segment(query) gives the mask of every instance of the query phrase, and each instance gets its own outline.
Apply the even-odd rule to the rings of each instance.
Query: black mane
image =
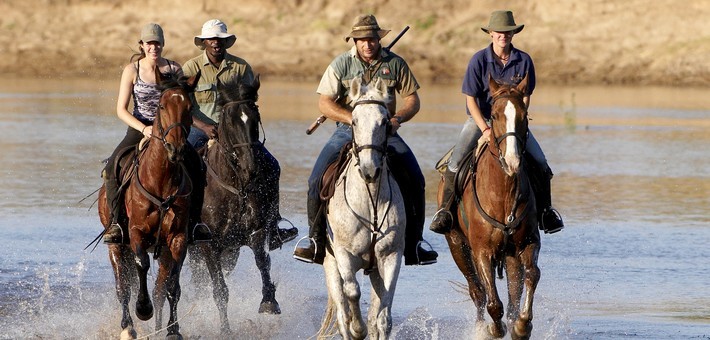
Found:
[[[240,76],[236,75],[225,83],[218,83],[218,90],[219,94],[218,99],[218,106],[223,106],[231,102],[246,100],[249,100],[255,102],[258,100],[258,92],[259,85],[258,76],[252,84],[246,84]]]
[[[186,76],[180,76],[175,72],[169,72],[167,73],[161,73],[161,81],[158,87],[161,91],[161,92],[170,89],[181,88],[188,92],[192,92],[192,90],[187,83],[187,79],[190,79]]]

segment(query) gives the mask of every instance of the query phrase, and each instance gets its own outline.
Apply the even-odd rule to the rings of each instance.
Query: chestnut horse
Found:
[[[502,321],[504,310],[496,288],[495,269],[501,277],[504,267],[507,278],[508,297],[507,316],[511,326],[511,338],[516,339],[527,339],[531,335],[533,314],[533,298],[540,275],[537,261],[540,243],[535,202],[525,161],[524,153],[528,130],[527,108],[523,101],[527,84],[527,77],[517,86],[500,85],[489,78],[490,91],[493,101],[491,117],[492,123],[490,138],[478,153],[471,172],[463,172],[466,176],[461,197],[455,217],[455,226],[446,236],[454,260],[468,282],[469,293],[477,309],[477,325],[484,325],[484,307],[493,321],[487,328],[489,335],[495,338],[502,338],[508,329]],[[439,187],[439,200],[442,199],[443,180]],[[521,311],[521,299],[524,289],[526,293]]]
[[[205,284],[206,279],[205,266],[211,279],[213,297],[219,311],[222,335],[226,337],[232,337],[227,312],[229,293],[225,279],[235,267],[242,247],[247,245],[252,250],[262,281],[262,299],[258,313],[280,314],[280,307],[275,298],[276,287],[270,276],[271,260],[268,250],[270,234],[269,230],[279,222],[279,186],[280,166],[267,153],[260,136],[261,119],[257,103],[260,84],[258,75],[252,83],[244,83],[238,76],[219,86],[219,104],[222,108],[218,126],[218,138],[210,141],[204,157],[207,169],[205,195],[202,213],[203,221],[212,228],[213,240],[208,243],[202,243],[190,248],[190,266],[193,271],[193,281],[197,286]]]
[[[132,289],[138,289],[135,314],[141,320],[148,320],[153,316],[154,308],[148,293],[147,275],[150,265],[149,251],[151,247],[160,264],[153,292],[156,315],[156,331],[161,329],[163,304],[167,296],[170,309],[167,338],[181,339],[177,317],[177,307],[181,293],[179,277],[187,249],[186,229],[188,222],[192,184],[184,163],[188,146],[186,139],[192,123],[190,93],[194,89],[200,74],[179,82],[172,78],[166,79],[156,70],[156,74],[162,89],[158,112],[153,123],[153,135],[144,148],[138,152],[132,165],[135,169],[124,197],[128,222],[130,245],[120,244],[108,244],[108,250],[115,277],[117,295],[122,307],[121,338],[135,338],[136,334],[128,306]],[[99,195],[99,217],[104,227],[108,229],[110,212],[105,197],[105,188],[101,187]]]

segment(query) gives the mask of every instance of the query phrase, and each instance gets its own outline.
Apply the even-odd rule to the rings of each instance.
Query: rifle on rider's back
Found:
[[[314,121],[306,131],[306,134],[309,135],[313,133],[327,118],[325,115],[322,115]],[[411,27],[407,26],[395,37],[395,38],[388,46],[384,48],[388,52],[398,41],[408,30]]]

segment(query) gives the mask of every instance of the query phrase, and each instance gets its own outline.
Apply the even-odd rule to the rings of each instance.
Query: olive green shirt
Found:
[[[347,95],[350,88],[350,82],[355,78],[367,77],[371,81],[375,78],[379,78],[387,84],[388,93],[394,104],[394,91],[398,92],[403,98],[415,93],[420,87],[412,72],[405,61],[399,56],[382,48],[378,59],[368,64],[358,56],[356,47],[354,45],[350,50],[336,57],[324,72],[317,90],[317,94],[332,96],[337,98],[337,102],[352,111],[351,99]],[[390,112],[395,108],[390,107]]]
[[[201,70],[201,75],[194,93],[194,99],[196,104],[193,108],[192,115],[199,120],[209,124],[218,124],[221,112],[221,107],[218,107],[217,102],[218,95],[217,88],[217,82],[223,84],[229,81],[234,77],[238,77],[240,81],[251,83],[254,79],[252,68],[245,60],[227,53],[218,68],[211,64],[205,52],[189,60],[183,66],[183,71],[186,76],[191,77]]]

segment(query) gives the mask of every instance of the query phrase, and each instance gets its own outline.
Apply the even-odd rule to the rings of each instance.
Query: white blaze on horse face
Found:
[[[175,93],[170,96],[172,97],[179,97],[181,102],[185,100],[185,97],[180,93]]]
[[[381,124],[388,113],[379,104],[363,104],[358,106],[353,112],[357,119],[357,125],[353,127],[354,131],[354,137],[358,147],[367,146],[372,146],[377,147],[384,146],[386,139],[386,127]],[[361,175],[365,181],[371,183],[375,181],[381,173],[381,169],[383,165],[383,156],[381,151],[373,148],[365,148],[360,150],[358,155],[359,163],[359,170]]]
[[[506,172],[509,176],[517,172],[520,162],[519,153],[517,149],[518,146],[515,134],[516,116],[517,111],[515,105],[510,101],[508,101],[504,112],[506,119],[506,133],[513,133],[506,137],[506,148],[504,158],[507,165]]]

